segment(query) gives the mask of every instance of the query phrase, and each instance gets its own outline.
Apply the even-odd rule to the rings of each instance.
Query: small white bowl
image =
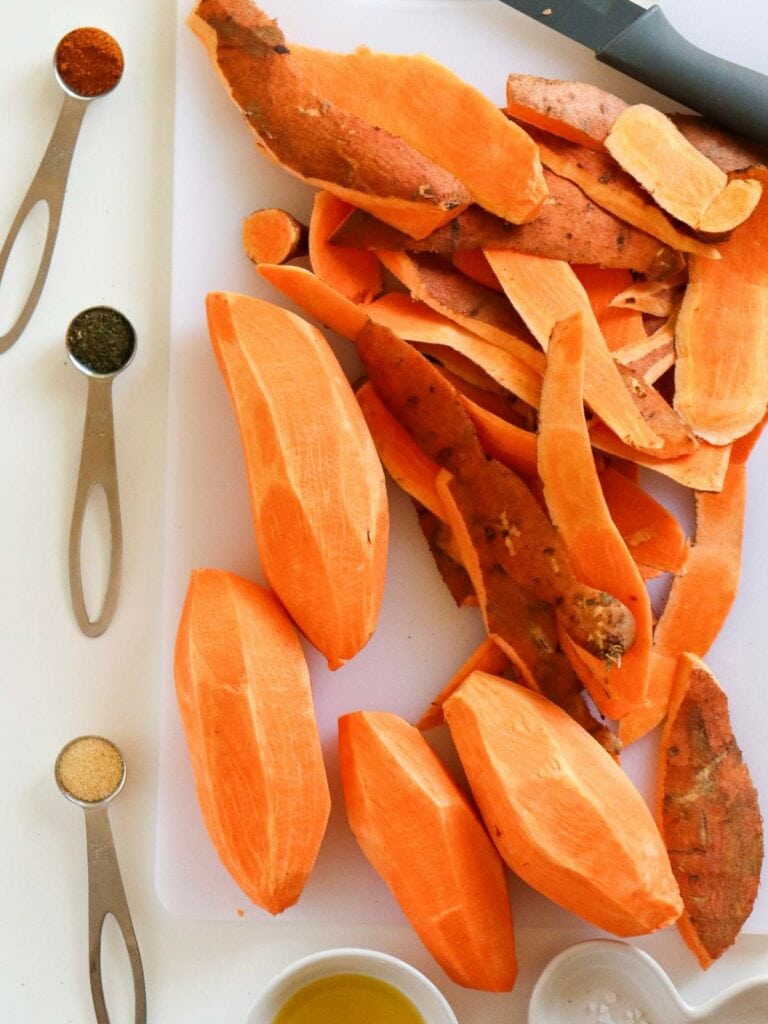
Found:
[[[626,1022],[630,1011],[637,1022],[637,1011],[642,1011],[641,1021],[656,1024],[764,1024],[768,1019],[768,977],[760,977],[735,985],[704,1005],[695,1009],[684,1002],[668,976],[648,954],[626,943],[614,940],[596,940],[580,943],[567,949],[554,958],[544,970],[534,987],[529,1007],[528,1024],[592,1024],[599,1021]]]
[[[291,996],[304,986],[321,978],[339,974],[363,974],[390,984],[410,1000],[423,1017],[426,1024],[459,1024],[446,999],[431,981],[410,965],[392,956],[367,949],[341,948],[312,954],[290,965],[273,978],[251,1008],[243,1024],[272,1024],[277,1013]]]

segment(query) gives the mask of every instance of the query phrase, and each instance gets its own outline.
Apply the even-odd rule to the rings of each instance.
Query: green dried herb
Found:
[[[108,307],[92,307],[81,312],[71,323],[67,333],[67,347],[73,359],[87,370],[100,375],[109,375],[117,372],[124,367],[132,355],[135,344],[135,334],[129,321],[117,311]]]

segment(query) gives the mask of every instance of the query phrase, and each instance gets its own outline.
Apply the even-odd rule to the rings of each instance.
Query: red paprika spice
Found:
[[[71,31],[60,40],[55,53],[55,66],[61,80],[69,90],[81,97],[99,96],[114,88],[122,77],[124,62],[122,50],[114,38],[103,30],[91,27],[83,27]]]

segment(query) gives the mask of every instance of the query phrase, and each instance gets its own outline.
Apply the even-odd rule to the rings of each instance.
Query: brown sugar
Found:
[[[99,28],[85,27],[72,30],[60,40],[55,53],[55,66],[62,81],[72,92],[81,97],[99,96],[114,88],[122,76],[124,64],[123,54],[117,40]]]
[[[124,770],[124,762],[119,750],[109,741],[100,737],[88,736],[75,740],[64,749],[57,762],[56,769],[56,777],[61,787],[76,800],[92,803],[102,801],[112,794],[120,784]]]

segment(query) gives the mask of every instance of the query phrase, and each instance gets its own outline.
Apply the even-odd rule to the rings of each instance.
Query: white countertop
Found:
[[[23,338],[0,361],[0,717],[4,732],[0,760],[6,781],[0,792],[0,879],[0,1020],[22,1024],[85,1024],[93,1019],[87,975],[85,846],[81,814],[58,795],[51,773],[55,756],[67,739],[90,731],[111,737],[123,748],[128,766],[128,783],[110,815],[146,971],[150,1020],[164,1024],[240,1023],[257,991],[274,972],[301,954],[338,944],[371,946],[407,958],[441,985],[463,1024],[523,1023],[526,994],[546,959],[570,943],[567,934],[528,930],[520,940],[521,978],[514,998],[468,994],[448,982],[411,933],[398,927],[291,928],[277,924],[195,922],[172,917],[160,905],[154,891],[154,864],[167,374],[175,16],[174,4],[135,0],[129,5],[113,0],[36,0],[15,8],[0,37],[0,237],[4,235],[44,150],[61,101],[48,65],[57,40],[72,27],[94,23],[112,32],[124,46],[127,73],[115,94],[95,102],[86,115],[73,166],[56,252],[44,296]],[[116,619],[104,637],[92,641],[78,634],[70,608],[66,570],[68,533],[76,479],[86,392],[85,382],[65,361],[63,339],[67,323],[79,310],[102,302],[127,313],[138,331],[138,357],[115,386],[116,431],[125,539],[123,587]],[[765,71],[763,5],[756,0],[669,0],[664,9],[692,41]],[[768,971],[768,937],[746,936],[706,974],[700,972],[674,932],[637,942],[659,959],[691,1003],[701,1002],[737,981]],[[128,980],[115,937],[108,933],[105,956],[114,1024],[129,1020]],[[0,294],[0,330],[9,324],[11,296]]]

